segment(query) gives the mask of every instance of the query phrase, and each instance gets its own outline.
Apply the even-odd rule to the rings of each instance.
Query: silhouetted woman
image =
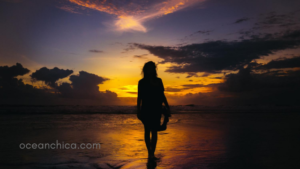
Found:
[[[156,148],[157,138],[157,131],[159,130],[162,111],[162,103],[164,103],[166,108],[167,108],[168,116],[170,116],[170,109],[166,98],[164,94],[164,87],[161,79],[157,77],[156,66],[154,62],[150,61],[144,64],[142,72],[144,76],[138,83],[138,94],[137,105],[138,113],[137,115],[144,125],[145,132],[144,136],[149,158],[155,158],[154,153]],[[150,132],[152,136],[150,139]]]

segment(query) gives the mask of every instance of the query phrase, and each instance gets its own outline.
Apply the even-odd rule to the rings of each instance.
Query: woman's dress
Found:
[[[148,79],[143,78],[139,81],[138,86],[138,97],[142,99],[141,114],[142,118],[141,120],[144,125],[146,129],[154,130],[158,130],[160,126],[160,123],[162,111],[162,107],[164,92],[164,87],[161,79],[159,78],[153,79],[153,83]]]

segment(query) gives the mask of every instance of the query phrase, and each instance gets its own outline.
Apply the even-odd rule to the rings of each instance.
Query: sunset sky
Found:
[[[73,71],[72,75],[78,75],[81,70],[101,77],[98,82],[100,92],[110,91],[117,94],[117,97],[137,97],[137,81],[142,78],[141,70],[144,63],[151,60],[158,64],[158,75],[163,81],[167,98],[174,104],[186,104],[190,103],[199,104],[221,104],[227,101],[249,103],[259,98],[264,99],[273,98],[269,103],[278,103],[287,95],[292,101],[295,95],[289,95],[292,89],[299,84],[300,66],[300,0],[245,0],[129,0],[0,0],[0,66],[6,66],[10,67],[19,63],[30,72],[16,78],[22,78],[24,83],[39,87],[43,84],[41,80],[34,83],[31,82],[31,74],[43,67],[50,69],[56,67],[64,70],[68,69]],[[58,86],[64,82],[71,83],[69,75],[56,81]],[[123,104],[135,104],[133,100]]]

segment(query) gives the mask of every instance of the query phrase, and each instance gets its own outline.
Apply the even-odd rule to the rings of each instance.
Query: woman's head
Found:
[[[156,64],[152,61],[150,61],[146,63],[145,62],[142,72],[144,76],[144,78],[155,77],[157,77],[156,66]]]

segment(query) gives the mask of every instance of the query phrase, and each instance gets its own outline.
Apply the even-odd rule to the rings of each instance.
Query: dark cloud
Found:
[[[197,73],[193,72],[188,72],[188,76],[186,76],[186,78],[197,77],[199,77]]]
[[[167,92],[181,92],[188,89],[196,88],[200,87],[204,87],[206,85],[196,84],[192,85],[194,84],[186,84],[188,85],[183,85],[179,88],[173,87],[166,87],[165,90]]]
[[[74,72],[71,70],[65,70],[57,68],[49,69],[44,67],[31,74],[32,80],[36,80],[35,79],[44,81],[48,85],[53,88],[45,87],[47,86],[37,87],[24,83],[22,79],[17,79],[16,76],[23,75],[29,72],[28,68],[24,68],[21,64],[17,63],[16,65],[10,67],[6,66],[0,67],[0,99],[1,103],[10,104],[61,104],[59,105],[68,104],[88,104],[92,105],[97,104],[115,104],[119,103],[116,93],[108,90],[101,92],[99,91],[99,87],[98,85],[109,79],[93,74],[84,71],[80,71],[78,75],[72,75],[69,79],[72,83],[67,83],[65,82],[58,86],[55,82],[59,79],[65,78]]]
[[[59,92],[60,92],[63,97],[69,97],[74,96],[72,85],[69,83],[63,82],[62,84],[56,87]]]
[[[137,92],[128,92],[126,93],[137,95]]]
[[[10,79],[20,75],[21,76],[26,74],[30,72],[29,69],[23,67],[20,63],[15,63],[17,64],[10,67],[6,66],[0,66],[0,77],[4,79]]]
[[[194,34],[198,33],[199,34],[203,34],[208,35],[213,31],[209,30],[200,30],[194,33]]]
[[[286,88],[295,89],[300,83],[300,70],[269,70],[265,72],[256,72],[255,70],[261,67],[255,67],[256,65],[255,63],[251,64],[246,68],[241,68],[237,74],[229,74],[225,76],[225,82],[218,86],[221,91],[237,92],[241,92],[250,91],[254,92],[258,90],[265,90],[276,89],[277,93]],[[287,63],[280,68],[290,67],[290,59],[280,60],[272,61],[263,66],[265,66],[270,64],[270,68],[278,68],[280,67],[278,63],[282,61]]]
[[[165,92],[180,92],[184,90],[185,89],[180,88],[168,87],[166,87],[165,90]]]
[[[55,87],[56,85],[56,81],[60,79],[62,79],[68,76],[73,73],[73,70],[68,70],[70,69],[64,70],[65,69],[60,69],[56,67],[52,69],[49,69],[45,67],[42,68],[31,74],[31,78],[38,80],[44,81],[46,84],[52,87]]]
[[[70,81],[72,81],[72,84],[74,88],[83,89],[81,88],[86,87],[97,86],[98,84],[102,84],[105,81],[110,79],[106,78],[93,74],[83,71],[81,71],[80,70],[79,75],[74,75],[70,76]]]
[[[1,103],[5,103],[8,99],[13,99],[13,101],[17,101],[18,99],[28,97],[26,98],[46,97],[50,97],[51,94],[50,94],[45,91],[41,89],[36,88],[31,85],[25,84],[22,79],[17,79],[16,77],[20,75],[24,75],[30,71],[28,69],[23,67],[19,62],[15,65],[10,67],[6,66],[1,66],[0,69],[0,97]]]
[[[80,70],[79,75],[74,75],[70,76],[70,79],[69,79],[72,83],[73,88],[77,93],[81,93],[83,95],[93,95],[98,93],[99,91],[99,87],[98,85],[103,83],[104,81],[109,80],[108,78],[104,78],[100,76],[83,71],[81,71]]]
[[[258,20],[255,24],[254,29],[261,29],[275,27],[279,27],[294,26],[299,24],[299,17],[295,14],[297,13],[293,12],[283,14],[279,14],[275,12],[269,12],[271,13],[263,14],[261,15]]]
[[[140,55],[135,55],[132,57],[142,59],[147,58],[145,57],[149,54],[144,54]]]
[[[289,68],[293,68],[300,67],[300,56],[296,57],[288,58],[282,58],[275,60],[273,60],[268,63],[264,65],[258,66],[257,69],[262,69],[260,68],[267,69],[274,69]]]
[[[219,88],[222,90],[226,91],[235,92],[248,91],[252,89],[254,84],[254,80],[251,74],[250,74],[252,70],[249,68],[243,69],[245,68],[241,68],[237,74],[230,74],[226,76],[224,84],[221,84]]]
[[[101,53],[105,52],[101,50],[97,50],[93,49],[94,50],[89,50],[89,52],[96,53]]]
[[[46,89],[41,88],[39,89],[28,84],[25,84],[22,79],[13,78],[11,79],[1,79],[0,77],[0,97],[1,103],[4,103],[9,100],[5,100],[8,99],[12,99],[11,105],[12,104],[14,104],[21,99],[23,99],[24,103],[28,101],[25,99],[24,101],[24,98],[34,98],[32,99],[38,98],[45,99],[45,100],[53,97],[53,94],[51,93]],[[21,104],[23,104],[22,101]]]
[[[25,0],[1,0],[3,1],[13,3],[18,3],[23,1]]]
[[[200,84],[186,84],[181,86],[185,88],[183,89],[189,89],[203,87],[210,87],[214,85],[212,84],[208,85]]]
[[[199,75],[195,72],[187,72],[188,76],[187,74],[186,78],[197,77],[206,77],[210,75],[210,73],[205,72],[200,75]]]
[[[234,93],[237,98],[246,100],[250,102],[254,102],[262,104],[264,103],[281,104],[299,104],[298,97],[300,93],[299,84],[300,86],[300,70],[292,71],[271,71],[264,73],[255,73],[251,70],[251,66],[240,70],[237,74],[231,74],[227,75],[223,84],[220,84],[219,89],[220,91],[224,91]]]
[[[117,94],[108,90],[104,92],[100,92],[99,89],[99,84],[103,84],[103,82],[108,80],[110,79],[106,78],[93,74],[84,71],[80,71],[78,75],[74,75],[70,76],[69,80],[72,82],[71,84],[67,83],[63,83],[59,86],[57,88],[63,97],[69,98],[84,99],[97,100],[101,100],[102,102],[115,101],[117,100]]]
[[[208,35],[212,34],[210,33],[214,31],[211,30],[201,30],[197,31],[186,36],[182,39],[180,40],[183,42],[192,40],[196,40],[194,39],[197,38],[197,35]],[[186,43],[180,43],[182,44],[178,44],[178,46],[186,45]]]
[[[153,46],[144,44],[132,43],[130,47],[148,50],[152,54],[164,59],[161,63],[166,63],[168,62],[178,64],[168,68],[166,71],[176,73],[194,73],[198,72],[217,73],[221,72],[223,70],[237,70],[248,64],[253,60],[272,54],[277,51],[287,49],[297,48],[300,44],[300,30],[295,31],[287,31],[274,34],[266,34],[258,36],[254,36],[250,39],[246,39],[238,41],[214,41],[177,47],[159,46]]]
[[[246,39],[254,37],[261,36],[267,34],[272,34],[276,35],[279,32],[287,31],[288,30],[292,31],[296,31],[300,29],[300,18],[299,11],[291,11],[293,12],[283,13],[272,12],[260,14],[256,19],[253,27],[249,29],[245,30],[240,30],[239,32],[242,36],[241,35],[240,39]]]
[[[254,36],[258,34],[265,33],[274,33],[282,31],[291,30],[295,31],[300,29],[300,18],[298,12],[300,11],[292,11],[294,12],[285,13],[281,13],[271,12],[259,15],[256,19],[256,20],[253,27],[247,30],[241,30],[240,32],[243,36],[241,37],[249,37]]]
[[[223,77],[210,77],[210,79],[223,79]]]
[[[178,87],[166,87],[165,90],[167,92],[180,92],[185,90],[197,88],[204,87],[218,87],[219,84],[211,84],[207,85],[201,84],[183,84],[185,85],[181,85],[178,89]]]
[[[135,49],[135,47],[133,45],[129,44],[128,45],[127,43],[126,48],[125,47],[121,53],[126,53]]]
[[[106,92],[100,92],[101,99],[102,99],[104,103],[107,102],[105,103],[110,104],[115,103],[119,101],[117,97],[117,94],[116,93],[109,90],[104,91]]]
[[[300,100],[298,99],[300,92],[300,70],[278,71],[269,71],[265,73],[255,73],[254,69],[250,66],[246,68],[241,68],[237,74],[232,73],[225,76],[225,82],[217,84],[212,84],[211,87],[213,87],[214,91],[205,93],[201,93],[201,92],[193,94],[190,93],[183,96],[176,96],[168,95],[168,99],[171,101],[175,100],[175,102],[183,104],[197,104],[208,105],[241,106],[246,106],[277,105],[277,106],[284,105],[294,105],[296,106],[300,104]],[[202,86],[201,84],[198,86]]]
[[[246,17],[238,19],[233,23],[236,24],[241,23],[247,21],[251,19],[249,18]]]
[[[284,68],[294,68],[299,67],[299,60],[298,56],[293,58],[283,58],[271,61],[264,65],[253,62],[246,67],[241,67],[238,71],[238,73],[230,73],[224,76],[224,82],[206,85],[200,84],[189,84],[183,85],[179,88],[166,88],[166,91],[176,92],[180,92],[186,89],[190,89],[200,87],[210,87],[214,90],[212,92],[191,94],[191,93],[181,96],[176,96],[168,95],[168,99],[172,101],[175,100],[177,103],[186,104],[221,105],[228,106],[245,106],[278,105],[299,105],[300,103],[298,97],[300,93],[300,69],[281,69]],[[265,71],[260,71],[263,67]]]

